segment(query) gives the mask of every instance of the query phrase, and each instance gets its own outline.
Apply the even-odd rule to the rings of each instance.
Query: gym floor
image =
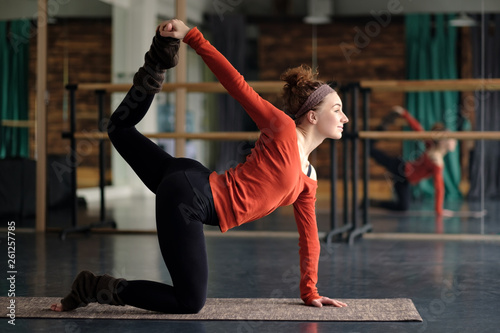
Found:
[[[320,263],[318,288],[323,295],[339,299],[358,298],[411,298],[424,322],[352,322],[242,322],[220,321],[189,322],[157,321],[17,319],[15,328],[7,324],[7,317],[2,321],[2,331],[29,332],[192,332],[455,332],[498,332],[500,300],[498,285],[500,273],[500,242],[497,203],[476,206],[461,202],[457,208],[466,211],[487,208],[488,214],[481,218],[464,216],[445,220],[440,226],[430,212],[431,205],[417,205],[412,212],[395,214],[379,210],[370,210],[370,216],[374,231],[350,245],[345,242],[335,242],[329,246],[323,243]],[[168,283],[170,279],[159,252],[155,234],[145,231],[155,224],[149,200],[142,202],[135,200],[108,202],[107,216],[116,220],[120,229],[135,225],[137,229],[145,229],[143,233],[71,233],[62,241],[57,232],[38,234],[16,231],[16,254],[17,262],[16,296],[64,296],[78,272],[85,269],[131,279],[149,279]],[[222,234],[211,228],[207,228],[207,244],[210,272],[208,297],[269,297],[278,293],[285,297],[298,297],[298,250],[293,217],[288,209],[282,209],[264,219]],[[91,206],[79,214],[79,224],[94,222],[99,212]],[[329,211],[319,208],[318,223],[322,232],[329,231]],[[6,231],[0,237],[2,249],[6,253]],[[7,285],[4,279],[0,284],[5,291]],[[134,207],[143,207],[139,212]]]

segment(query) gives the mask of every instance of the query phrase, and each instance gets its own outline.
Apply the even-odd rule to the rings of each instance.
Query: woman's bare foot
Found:
[[[61,312],[63,311],[62,304],[60,303],[56,303],[58,304],[52,304],[50,308],[52,311]]]

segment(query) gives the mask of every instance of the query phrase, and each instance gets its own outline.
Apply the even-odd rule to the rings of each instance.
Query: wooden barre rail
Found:
[[[164,83],[162,87],[162,92],[173,92],[179,89],[185,89],[189,92],[216,93],[227,93],[226,89],[218,82],[200,82],[196,83]],[[91,83],[83,83],[76,85],[78,90],[103,90],[107,92],[126,92],[131,88],[132,84]],[[279,81],[249,81],[248,83],[257,93],[273,93],[280,92],[283,88],[285,82]]]
[[[373,91],[382,92],[405,92],[428,91],[470,91],[491,90],[500,90],[500,78],[494,78],[492,79],[467,79],[445,80],[385,80],[381,81],[377,80],[365,80],[360,82],[360,86],[363,88],[368,88]]]
[[[30,128],[35,127],[35,121],[29,120],[10,120],[5,119],[1,120],[1,125],[5,127],[24,128]]]
[[[500,90],[500,78],[492,79],[467,79],[445,80],[365,80],[360,82],[361,88],[369,88],[374,91],[389,92],[435,91],[469,91],[490,90]],[[162,87],[162,91],[167,92],[173,92],[177,89],[185,88],[189,92],[222,93],[226,92],[225,88],[218,82],[198,82],[196,83],[164,83]],[[132,85],[131,83],[123,84],[101,83],[82,83],[77,85],[77,88],[81,90],[103,90],[109,92],[125,92],[129,90]],[[276,93],[282,90],[284,83],[281,81],[248,81],[249,85],[256,91],[262,93]]]
[[[254,141],[258,139],[260,132],[216,132],[194,133],[185,133],[172,132],[168,133],[156,133],[144,134],[147,138],[164,139],[176,139],[180,138],[189,139],[214,140],[243,140]],[[108,139],[108,134],[104,132],[78,132],[74,134],[75,139],[84,139],[95,140]]]
[[[468,132],[462,131],[458,132],[444,131],[425,131],[419,132],[397,131],[360,131],[358,136],[362,139],[373,139],[396,140],[417,140],[434,139],[432,140],[451,138],[461,140],[500,140],[500,131],[472,131]]]
[[[420,132],[398,131],[359,131],[359,138],[364,139],[402,140],[410,140],[441,139],[452,138],[460,140],[500,140],[500,132],[481,131],[459,132],[452,132],[446,131],[442,132],[424,131]],[[154,139],[177,139],[181,138],[188,139],[213,140],[244,140],[253,141],[259,138],[260,132],[218,132],[190,133],[166,132],[164,133],[152,133],[144,134],[146,137]],[[74,134],[75,139],[88,139],[95,140],[108,139],[108,134],[104,132],[78,132]]]

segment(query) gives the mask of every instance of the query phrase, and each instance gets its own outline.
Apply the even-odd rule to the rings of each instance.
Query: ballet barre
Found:
[[[382,81],[372,80],[368,80],[360,81],[359,86],[364,89],[370,89],[374,92],[411,92],[434,91],[477,91],[486,90],[493,91],[500,90],[500,78],[493,78],[491,79],[465,79],[443,80],[386,80]]]
[[[71,165],[71,187],[73,192],[71,215],[72,227],[64,229],[60,234],[63,240],[69,232],[88,232],[93,228],[107,226],[116,227],[115,221],[107,221],[105,214],[105,152],[104,141],[109,139],[104,124],[104,97],[106,93],[128,92],[133,84],[91,83],[82,83],[80,84],[70,84],[65,87],[69,92],[70,122],[70,130],[62,134],[63,138],[70,140],[70,148],[72,152],[76,152],[77,146],[77,140],[94,140],[99,142],[99,178],[100,200],[100,222],[84,227],[77,227],[77,220],[78,200],[77,195],[76,160]],[[97,131],[81,132],[76,131],[76,90],[94,91],[97,96],[98,104]],[[177,131],[179,132],[145,134],[148,138],[155,139],[232,140],[239,140],[254,141],[258,139],[260,132],[218,132],[190,133]],[[201,82],[197,83],[163,83],[161,92],[175,92],[182,89],[190,93],[227,93],[226,89],[218,82]],[[284,83],[280,81],[248,81],[249,85],[258,93],[276,93],[281,91]]]
[[[359,138],[364,139],[397,140],[435,140],[446,139],[469,140],[500,140],[500,131],[459,131],[455,132],[449,131],[423,131],[419,132],[399,131],[359,131]]]
[[[204,82],[192,83],[189,82],[185,83],[163,83],[161,92],[174,92],[178,89],[184,89],[190,93],[198,92],[201,93],[227,93],[227,90],[218,82]],[[116,92],[126,92],[133,86],[129,84],[93,83],[82,83],[74,86],[76,89],[83,90],[99,91],[101,90],[109,93]],[[248,83],[257,93],[273,93],[280,92],[283,88],[283,81],[248,81]]]
[[[371,232],[373,228],[368,219],[368,200],[367,196],[369,169],[368,163],[369,153],[369,145],[365,143],[363,147],[363,160],[361,166],[359,162],[359,146],[358,148],[359,134],[358,116],[359,110],[359,94],[362,93],[363,105],[363,130],[367,131],[369,126],[368,111],[368,102],[369,89],[360,89],[359,83],[352,83],[341,87],[339,92],[342,96],[344,113],[349,117],[350,122],[344,125],[343,137],[341,141],[343,158],[343,223],[337,217],[337,199],[336,186],[337,178],[336,147],[333,139],[331,142],[331,213],[330,222],[331,228],[324,239],[329,246],[334,238],[342,241],[344,234],[349,245],[354,244],[354,239],[365,233]],[[363,202],[361,207],[362,213],[361,222],[358,215],[360,209],[358,201],[358,180],[360,172],[360,166],[363,177],[363,182],[362,186],[364,194]],[[351,191],[349,191],[349,175],[351,179]]]
[[[30,120],[12,120],[5,119],[1,120],[1,126],[5,127],[18,128],[34,128],[35,126],[35,122]]]
[[[181,132],[183,133],[175,132],[164,132],[162,133],[144,133],[143,135],[152,139],[180,139],[178,138],[197,140],[222,140],[226,141],[237,140],[256,141],[260,135],[260,132],[211,132],[195,133]],[[75,139],[101,140],[108,139],[108,132],[78,132],[74,134]]]
[[[343,146],[344,166],[344,205],[343,210],[344,222],[341,226],[336,217],[337,207],[336,180],[337,182],[336,147],[334,140],[330,140],[331,154],[331,229],[326,238],[327,243],[331,242],[335,236],[348,235],[348,243],[352,244],[355,238],[372,230],[368,217],[368,181],[369,139],[413,140],[455,138],[461,140],[500,140],[500,132],[429,132],[369,131],[369,96],[372,91],[392,92],[462,90],[472,91],[485,90],[500,90],[500,79],[479,80],[468,79],[464,80],[393,81],[363,81],[341,87],[338,93],[343,94],[344,108],[352,121],[344,127],[344,138],[341,142]],[[104,149],[103,142],[109,138],[103,127],[103,98],[106,93],[125,92],[131,88],[132,84],[88,83],[66,86],[70,93],[70,131],[62,135],[71,140],[72,151],[76,150],[76,140],[99,140],[100,156],[99,160],[101,199],[101,220],[104,220]],[[75,94],[76,90],[93,90],[97,94],[99,107],[98,132],[75,132],[76,120]],[[254,141],[258,139],[260,132],[211,132],[199,133],[172,132],[144,134],[150,139],[230,140],[241,140]],[[219,82],[202,82],[200,83],[165,83],[162,87],[162,92],[173,92],[179,89],[184,89],[188,92],[213,93],[228,93]],[[256,82],[249,81],[250,86],[259,93],[276,93],[282,90],[283,82],[279,81]],[[364,198],[361,207],[358,204],[358,179],[360,165],[362,173]],[[362,93],[363,131],[358,129],[359,93]],[[363,162],[359,164],[358,145],[360,138],[363,142]],[[73,174],[73,183],[76,203],[76,170]],[[351,177],[351,202],[349,202],[349,173]],[[74,225],[76,226],[76,205],[73,216]],[[361,208],[362,212],[361,224],[359,221],[358,212]],[[351,161],[351,167],[347,164]]]

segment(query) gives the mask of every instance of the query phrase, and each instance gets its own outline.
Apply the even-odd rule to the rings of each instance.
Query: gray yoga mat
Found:
[[[422,321],[421,317],[410,299],[401,298],[387,299],[341,299],[349,306],[341,308],[326,306],[319,308],[304,305],[300,299],[286,298],[208,298],[205,306],[198,314],[167,314],[149,311],[128,306],[111,306],[92,303],[85,307],[66,312],[55,312],[50,309],[50,305],[58,302],[61,298],[51,297],[15,297],[15,318],[51,318],[56,319],[69,318],[92,319],[153,320],[185,320],[189,321],[206,320],[251,321]],[[9,313],[10,298],[0,296],[0,305],[4,312]]]

